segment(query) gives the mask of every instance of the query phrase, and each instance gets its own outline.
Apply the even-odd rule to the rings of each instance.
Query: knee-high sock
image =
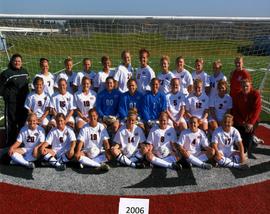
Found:
[[[192,155],[190,155],[188,159],[187,160],[187,161],[196,166],[202,167],[204,163],[203,161],[202,161],[196,157]]]
[[[223,157],[218,161],[217,161],[220,166],[231,168],[240,168],[240,164],[232,161],[231,159],[224,157]]]
[[[55,166],[58,167],[62,165],[57,161],[55,157],[54,157],[49,153],[47,153],[44,157],[45,160],[49,162],[52,166]]]
[[[79,161],[81,164],[93,167],[99,167],[102,165],[89,158],[85,156],[81,156],[79,160]]]
[[[135,167],[136,167],[136,164],[129,159],[128,157],[121,153],[117,156],[117,158],[116,159],[121,163],[128,166]]]
[[[23,155],[16,152],[14,152],[11,157],[14,162],[15,160],[15,162],[25,166],[28,166],[29,164],[29,162],[28,161],[24,159]]]
[[[172,168],[172,164],[160,158],[154,156],[152,160],[151,161],[152,164],[162,167],[167,168]]]

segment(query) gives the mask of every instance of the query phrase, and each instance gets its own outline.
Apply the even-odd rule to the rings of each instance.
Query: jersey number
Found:
[[[60,107],[64,108],[66,106],[65,101],[60,101]]]
[[[86,100],[88,101],[83,101],[85,107],[89,107],[90,105],[90,101]]]
[[[35,139],[35,137],[33,136],[27,136],[27,142],[34,143]]]
[[[132,143],[136,141],[135,140],[134,137],[128,137],[128,143]]]
[[[97,140],[97,134],[91,134],[90,137],[91,140]]]
[[[203,103],[200,102],[196,103],[196,108],[202,108],[202,104]]]

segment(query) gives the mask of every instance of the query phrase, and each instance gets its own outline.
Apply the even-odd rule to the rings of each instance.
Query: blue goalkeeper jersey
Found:
[[[140,117],[142,116],[142,110],[143,94],[137,91],[136,91],[134,95],[133,96],[128,92],[126,92],[121,96],[119,106],[119,116],[121,120],[128,116],[128,111],[132,108],[136,108]]]
[[[99,93],[98,94],[97,96],[96,107],[99,117],[107,116],[111,115],[112,116],[119,116],[118,112],[118,108],[121,94],[117,89],[115,89],[110,92],[106,89],[105,89]]]
[[[165,95],[163,93],[159,92],[158,93],[154,95],[152,92],[153,91],[148,91],[146,95],[144,96],[142,108],[143,109],[142,114],[143,120],[146,122],[150,120],[158,120],[159,116],[161,112],[166,111],[167,107],[167,104]]]

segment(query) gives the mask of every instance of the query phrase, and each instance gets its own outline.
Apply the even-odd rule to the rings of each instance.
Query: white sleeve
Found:
[[[172,142],[175,143],[177,142],[177,137],[175,129],[172,127]]]
[[[205,87],[209,87],[210,85],[210,78],[208,74],[206,72],[205,75]]]
[[[114,76],[114,80],[118,81],[119,83],[121,68],[120,70],[120,66],[117,67],[119,68],[116,68]]]
[[[24,132],[20,131],[17,137],[16,141],[20,142],[21,144],[23,141],[23,133]]]
[[[193,85],[193,79],[191,74],[187,71],[187,83],[188,87],[189,85]]]
[[[48,134],[46,138],[46,142],[50,145],[52,145],[53,139],[53,131],[51,130]]]
[[[152,144],[153,144],[154,138],[154,130],[152,130],[154,129],[150,130],[150,132],[147,138],[147,143]]]
[[[74,141],[76,141],[76,137],[74,131],[72,129],[68,129],[69,137],[71,142]]]
[[[45,132],[43,128],[41,127],[39,128],[41,128],[40,131],[41,129],[40,134],[39,136],[40,140],[41,143],[45,141]]]
[[[181,132],[181,134],[177,142],[177,144],[182,145],[183,146],[185,142],[186,138],[185,132]]]
[[[102,141],[107,140],[110,138],[108,133],[105,127],[104,126],[101,132],[101,139]]]
[[[212,143],[218,144],[218,129],[217,129],[213,132],[212,139],[212,141],[211,139]]]
[[[77,140],[80,141],[85,142],[85,128],[83,128],[85,127],[81,128],[79,133],[77,137]]]
[[[80,85],[80,77],[79,72],[75,77],[73,81],[73,85],[78,86]]]
[[[139,143],[142,143],[146,141],[145,135],[141,128],[139,126],[139,134],[140,138]]]
[[[28,110],[32,109],[31,108],[31,97],[29,93],[25,101],[24,107]]]
[[[74,97],[71,93],[70,100],[70,104],[69,102],[70,106],[70,110],[75,110],[77,108],[74,100]]]
[[[201,131],[202,137],[202,142],[201,143],[203,144],[200,144],[204,147],[208,147],[209,145],[208,139],[204,133],[205,132]]]

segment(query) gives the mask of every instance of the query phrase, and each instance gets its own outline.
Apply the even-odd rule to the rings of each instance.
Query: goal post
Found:
[[[221,59],[223,66],[223,71],[227,77],[234,67],[234,57],[244,54],[244,64],[253,77],[255,88],[260,89],[264,100],[264,111],[270,113],[270,17],[203,17],[181,16],[119,16],[42,15],[0,14],[0,33],[5,40],[4,50],[0,49],[0,70],[6,69],[9,55],[18,52],[24,57],[24,65],[32,76],[39,71],[39,58],[44,57],[50,59],[50,69],[52,73],[59,71],[64,67],[63,63],[65,58],[69,56],[73,58],[75,65],[73,70],[78,71],[82,69],[81,60],[87,56],[93,60],[93,70],[97,71],[101,69],[100,58],[104,55],[110,55],[114,67],[121,62],[120,54],[125,49],[130,50],[132,57],[132,63],[135,68],[139,65],[138,52],[142,47],[150,50],[150,65],[156,73],[160,71],[159,60],[162,55],[167,55],[171,58],[170,69],[175,70],[174,60],[177,56],[184,55],[188,71],[192,71],[194,67],[194,62],[196,58],[202,57],[205,61],[204,70],[211,76],[213,60]],[[4,107],[0,106],[1,112]]]

